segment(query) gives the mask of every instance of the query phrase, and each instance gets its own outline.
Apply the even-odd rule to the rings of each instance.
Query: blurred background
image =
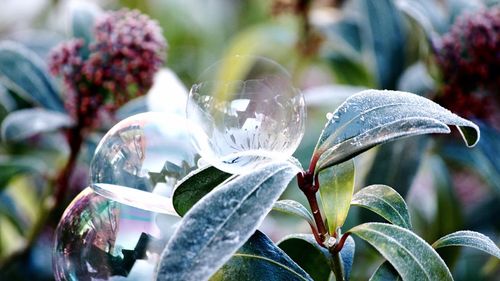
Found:
[[[415,232],[429,242],[455,230],[468,229],[484,233],[498,244],[500,240],[500,67],[500,3],[494,0],[209,0],[104,0],[100,1],[52,0],[0,0],[0,116],[2,140],[0,144],[0,280],[53,280],[51,258],[54,230],[64,209],[79,192],[88,185],[88,167],[96,146],[102,136],[113,124],[130,115],[146,111],[166,111],[182,115],[187,92],[204,70],[218,60],[236,54],[250,54],[268,57],[284,66],[305,96],[308,112],[305,135],[295,155],[306,168],[321,130],[327,120],[325,116],[352,94],[368,88],[408,91],[432,99],[461,116],[471,119],[481,127],[481,140],[472,150],[465,146],[457,132],[444,136],[422,136],[379,146],[356,158],[356,189],[374,183],[391,185],[408,200]],[[128,100],[110,101],[115,108],[98,125],[78,126],[79,141],[68,137],[76,129],[69,108],[82,104],[67,105],[71,95],[63,68],[61,77],[54,74],[54,47],[75,38],[86,38],[92,31],[94,21],[107,11],[122,8],[136,9],[157,21],[168,45],[153,83]],[[452,249],[442,253],[456,280],[500,280],[500,261],[476,251]],[[275,241],[292,232],[309,232],[307,224],[284,215],[272,213],[261,228]],[[366,280],[383,259],[371,248],[358,239],[352,280]],[[354,207],[350,211],[346,228],[350,225],[379,218]],[[293,184],[283,196],[305,203],[305,198]]]

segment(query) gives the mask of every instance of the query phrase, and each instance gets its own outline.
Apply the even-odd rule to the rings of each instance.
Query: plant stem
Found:
[[[319,186],[315,182],[315,178],[313,174],[309,172],[304,172],[297,175],[297,180],[299,187],[302,191],[306,197],[310,206],[315,222],[318,232],[318,236],[316,239],[321,241],[316,241],[322,246],[324,246],[323,243],[327,234],[326,226],[325,225],[321,214],[316,196]]]
[[[330,251],[331,257],[331,268],[335,276],[336,281],[344,281],[344,271],[343,264],[341,259],[340,252],[332,251]]]

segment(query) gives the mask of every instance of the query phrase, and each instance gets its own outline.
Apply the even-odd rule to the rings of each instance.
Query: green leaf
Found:
[[[307,272],[308,272],[315,281],[322,280],[329,280],[331,269],[330,262],[331,256],[328,250],[317,243],[312,234],[293,234],[287,236],[277,243],[279,247]],[[349,236],[345,242],[340,254],[344,269],[345,279],[349,280],[353,262],[355,249],[354,239]]]
[[[394,89],[398,77],[403,72],[405,57],[406,32],[404,23],[400,12],[396,7],[393,0],[380,0],[376,1],[368,0],[359,0],[360,6],[362,30],[364,31],[365,40],[368,44],[370,48],[372,58],[375,63],[373,71],[377,77],[379,87],[385,89]]]
[[[80,52],[81,52],[82,56],[84,59],[88,58],[89,52],[88,45],[94,41],[94,29],[95,17],[99,14],[100,10],[97,5],[95,5],[88,3],[76,3],[75,5],[76,7],[71,11],[72,21],[72,29],[73,37],[78,38],[84,40],[84,45]]]
[[[369,281],[402,281],[401,277],[398,273],[390,263],[386,261],[379,266],[370,278]]]
[[[332,235],[336,232],[337,228],[342,226],[345,221],[349,210],[354,188],[354,161],[350,160],[325,170],[319,173],[320,188],[319,189],[324,212],[327,220],[330,234]]]
[[[453,280],[449,270],[444,262],[432,247],[414,233],[404,228],[390,224],[380,223],[366,223],[352,228],[349,232],[356,235],[370,244],[380,252],[385,259],[389,261],[401,276],[405,280],[409,281],[413,280],[417,281],[426,280]]]
[[[277,243],[280,248],[302,268],[316,281],[328,281],[331,272],[330,265],[330,255],[327,249],[319,245],[312,234],[293,234],[287,236]]]
[[[450,133],[449,125],[454,125],[458,127],[468,146],[473,146],[479,141],[479,127],[473,123],[454,114],[430,100],[407,92],[380,90],[366,90],[350,97],[332,114],[332,118],[327,122],[314,151],[314,157],[319,158],[317,163],[316,172],[347,160],[379,144],[391,141],[399,138],[430,133]]]
[[[355,206],[366,208],[378,214],[391,223],[407,229],[412,229],[408,208],[404,200],[395,190],[388,186],[384,185],[372,185],[362,189],[355,194],[352,199],[351,204]]]
[[[221,269],[210,278],[211,281],[224,280],[224,281],[257,280],[314,280],[301,268],[269,239],[266,235],[257,230],[250,238],[232,257]]]
[[[477,232],[471,231],[458,231],[447,235],[441,238],[432,244],[435,249],[444,247],[453,246],[462,246],[474,248],[483,251],[500,259],[500,250],[495,244],[492,240],[483,234]]]
[[[310,226],[315,228],[315,224],[314,219],[312,215],[303,205],[296,201],[287,199],[286,200],[282,200],[275,202],[273,206],[273,210],[276,211],[280,212],[297,216],[304,219],[308,222]]]
[[[0,43],[0,81],[3,85],[21,96],[25,99],[40,105],[50,110],[61,112],[65,112],[63,102],[57,91],[57,87],[55,86],[46,66],[44,61],[34,53],[22,45],[14,42],[6,41]]]
[[[41,109],[42,108],[33,108],[31,109],[26,109],[15,111],[8,115],[1,124],[1,136],[4,141],[18,141],[26,139],[41,133],[51,132],[61,128],[69,127],[73,125],[73,120],[67,115],[63,113]]]
[[[173,196],[173,205],[175,209],[180,216],[184,216],[194,204],[211,191],[217,186],[231,177],[231,174],[222,171],[212,166],[204,167],[192,172],[188,175],[180,182],[176,186]]]
[[[185,215],[181,223],[172,237],[161,256],[156,279],[160,281],[177,280],[195,280],[206,279],[216,272],[239,249],[258,227],[293,177],[300,171],[297,167],[289,162],[273,162],[246,174],[240,176],[226,184],[217,188],[197,202]]]

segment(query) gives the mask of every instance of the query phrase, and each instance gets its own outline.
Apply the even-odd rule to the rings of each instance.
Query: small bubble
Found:
[[[333,113],[329,112],[327,113],[326,114],[326,118],[327,120],[331,120],[333,117]]]

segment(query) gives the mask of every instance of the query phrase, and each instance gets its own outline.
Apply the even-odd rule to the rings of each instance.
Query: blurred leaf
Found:
[[[360,190],[353,196],[351,204],[355,206],[358,206],[366,208],[378,214],[391,223],[407,229],[411,229],[411,222],[408,208],[404,200],[395,190],[388,186],[384,185],[371,185]]]
[[[373,163],[369,168],[364,180],[364,185],[379,184],[383,184],[394,187],[404,197],[412,185],[428,146],[429,137],[425,136],[419,136],[411,138],[401,140],[397,142],[389,143],[384,144],[377,148],[376,154]]]
[[[68,115],[54,111],[50,111],[39,108],[34,108],[32,109],[25,109],[12,112],[5,118],[1,125],[1,136],[4,141],[18,141],[26,139],[41,133],[56,131],[61,128],[69,127],[73,125],[73,121]]]
[[[444,247],[453,246],[462,246],[474,248],[483,251],[500,259],[500,250],[495,244],[492,240],[483,234],[477,232],[471,231],[458,231],[447,235],[441,238],[432,244],[435,249]]]
[[[231,177],[231,174],[222,171],[212,166],[208,166],[194,171],[188,175],[180,182],[176,186],[173,196],[173,205],[175,209],[180,216],[184,216],[191,208],[192,206],[216,187]]]
[[[369,281],[403,281],[403,280],[399,275],[398,273],[390,263],[386,261],[379,266],[370,278]]]
[[[362,22],[362,29],[365,37],[372,50],[372,57],[375,62],[375,67],[374,72],[377,77],[379,87],[385,89],[395,89],[397,79],[403,71],[405,59],[405,49],[406,33],[400,12],[396,7],[393,0],[380,0],[376,1],[368,0],[359,0],[362,16],[366,20]]]
[[[447,14],[444,10],[444,6],[440,3],[433,0],[397,0],[396,3],[398,7],[403,13],[416,21],[422,28],[427,34],[428,38],[432,37],[434,32],[440,33],[444,33],[448,30],[449,24]]]
[[[91,4],[82,2],[76,2],[75,7],[71,10],[72,24],[72,29],[73,37],[81,39],[85,42],[81,50],[82,57],[85,59],[89,56],[89,45],[94,39],[94,34],[93,36],[95,18],[98,10],[96,4],[95,6]]]
[[[131,100],[125,104],[116,111],[115,116],[118,120],[122,120],[133,115],[141,113],[148,112],[149,110],[146,96],[141,96]]]
[[[473,123],[454,114],[435,103],[425,98],[410,93],[394,91],[366,90],[350,97],[332,114],[332,118],[327,122],[314,151],[314,157],[319,157],[317,164],[316,172],[349,159],[363,152],[376,145],[403,137],[432,133],[450,133],[449,125],[458,126],[468,146],[474,146],[479,139],[479,128]]]
[[[157,273],[157,280],[167,281],[172,280],[195,280],[206,279],[216,272],[245,242],[253,233],[271,209],[274,203],[285,189],[290,181],[299,171],[296,166],[288,162],[273,162],[249,173],[240,176],[203,197],[184,217],[162,254]]]
[[[280,200],[274,203],[272,210],[276,211],[297,216],[307,221],[311,227],[315,228],[315,224],[314,219],[311,213],[300,203],[296,201],[287,199],[285,200]]]
[[[266,235],[257,230],[250,238],[233,256],[229,261],[210,278],[211,281],[224,280],[224,281],[257,280],[313,280],[309,275],[271,241]]]
[[[57,88],[54,84],[52,79],[48,72],[45,62],[35,54],[24,46],[14,42],[5,41],[0,43],[0,81],[3,85],[17,93],[25,99],[36,103],[50,110],[61,112],[65,112],[64,106],[61,98],[58,93]]]
[[[348,56],[342,55],[338,53],[331,53],[325,58],[329,63],[331,68],[335,75],[336,81],[339,84],[355,85],[362,86],[373,87],[374,85],[373,78],[369,72],[365,67],[362,62]]]
[[[409,230],[394,225],[382,223],[366,223],[352,228],[349,232],[354,234],[366,241],[378,250],[392,265],[398,272],[404,280],[413,280],[417,281],[426,280],[432,281],[437,280],[453,280],[449,270],[444,262],[430,245],[428,245],[425,241]]]
[[[430,93],[433,93],[436,87],[436,83],[429,73],[425,65],[421,62],[418,62],[405,69],[398,82],[397,89],[401,91],[411,92],[424,97],[428,97]]]
[[[441,147],[441,155],[448,161],[453,162],[450,164],[459,164],[471,168],[480,175],[489,186],[494,188],[498,195],[500,192],[500,161],[499,157],[500,153],[500,132],[490,127],[480,123],[481,135],[481,140],[475,148],[470,150],[467,150],[455,143],[448,143]]]
[[[312,234],[292,234],[282,239],[278,244],[279,247],[302,268],[310,275],[313,280],[318,281],[328,281],[331,272],[330,265],[330,255],[327,249],[318,245]]]
[[[351,160],[326,169],[319,173],[320,188],[319,189],[322,203],[329,229],[330,235],[336,234],[336,229],[343,226],[349,210],[354,188],[354,177],[355,173],[354,162],[355,161]]]

